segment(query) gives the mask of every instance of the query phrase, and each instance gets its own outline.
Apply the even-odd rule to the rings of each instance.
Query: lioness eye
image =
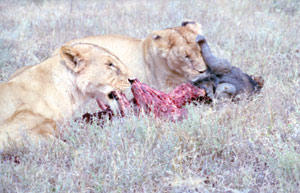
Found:
[[[188,55],[186,55],[185,58],[189,59],[191,57]]]
[[[114,64],[113,63],[109,63],[108,66],[114,66]]]

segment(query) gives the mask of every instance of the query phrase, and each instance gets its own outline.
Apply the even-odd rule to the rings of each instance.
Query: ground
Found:
[[[4,81],[17,69],[23,66],[38,63],[50,56],[54,49],[59,47],[63,42],[84,36],[110,33],[127,35],[140,38],[145,37],[150,31],[179,25],[183,19],[188,18],[200,22],[203,26],[203,31],[215,55],[230,60],[233,64],[249,74],[261,75],[266,82],[262,91],[250,100],[242,100],[237,103],[223,102],[218,101],[211,105],[188,105],[189,118],[181,122],[173,123],[156,120],[150,116],[136,117],[132,115],[106,123],[103,127],[72,122],[70,128],[62,137],[68,146],[57,144],[43,144],[34,147],[29,142],[23,150],[14,150],[0,157],[0,192],[225,192],[243,192],[247,193],[266,192],[299,192],[300,188],[300,65],[300,2],[296,0],[223,0],[149,1],[145,0],[87,1],[72,0],[64,1],[35,1],[1,0],[0,8],[0,81]]]

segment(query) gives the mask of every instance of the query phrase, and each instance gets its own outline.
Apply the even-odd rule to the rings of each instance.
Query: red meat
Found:
[[[135,79],[132,83],[131,89],[134,96],[135,103],[139,108],[137,109],[143,109],[147,113],[153,112],[156,117],[162,118],[166,118],[172,120],[180,120],[186,117],[187,113],[186,109],[182,108],[186,103],[189,103],[197,99],[198,97],[205,96],[205,92],[204,90],[194,86],[189,83],[184,83],[175,88],[173,91],[168,94],[162,92],[152,88],[145,84]]]

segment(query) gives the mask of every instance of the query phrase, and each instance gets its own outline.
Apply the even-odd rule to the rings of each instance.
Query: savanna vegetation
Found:
[[[112,121],[105,121],[103,128],[96,124],[89,125],[71,120],[70,128],[60,136],[68,146],[53,143],[37,145],[26,143],[24,149],[13,149],[0,155],[0,192],[228,192],[256,193],[261,192],[300,192],[300,24],[300,2],[296,0],[188,0],[184,1],[110,0],[87,1],[75,0],[62,1],[48,0],[0,0],[0,80],[5,82],[16,69],[24,66],[38,63],[50,56],[52,52],[66,41],[90,35],[114,33],[143,38],[151,31],[179,25],[183,19],[188,18],[198,21],[203,25],[203,31],[215,55],[230,60],[233,64],[249,74],[261,75],[266,82],[261,92],[250,99],[244,99],[236,103],[225,101],[216,101],[211,105],[188,105],[189,115],[188,119],[175,123],[155,119],[151,116],[143,115],[139,117],[131,115]],[[84,112],[77,112],[79,116]]]

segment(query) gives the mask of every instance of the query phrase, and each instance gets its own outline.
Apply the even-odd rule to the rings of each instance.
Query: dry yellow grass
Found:
[[[117,33],[141,38],[146,36],[149,31],[179,25],[184,18],[191,18],[202,23],[204,32],[216,56],[226,58],[247,73],[262,75],[265,80],[265,85],[261,93],[250,100],[242,100],[237,104],[225,102],[217,102],[212,106],[203,105],[189,106],[190,117],[182,122],[174,124],[153,119],[147,116],[140,118],[132,116],[109,123],[102,128],[95,125],[86,125],[74,123],[64,137],[69,147],[62,147],[58,144],[50,144],[32,147],[29,142],[24,150],[12,150],[11,155],[18,156],[18,164],[13,163],[8,154],[0,156],[0,192],[248,192],[299,192],[300,188],[300,72],[300,3],[296,0],[227,0],[145,1],[102,0],[96,1],[32,1],[2,0],[0,5],[0,80],[5,81],[18,67],[37,63],[49,57],[53,50],[68,40],[85,36],[108,33]]]

